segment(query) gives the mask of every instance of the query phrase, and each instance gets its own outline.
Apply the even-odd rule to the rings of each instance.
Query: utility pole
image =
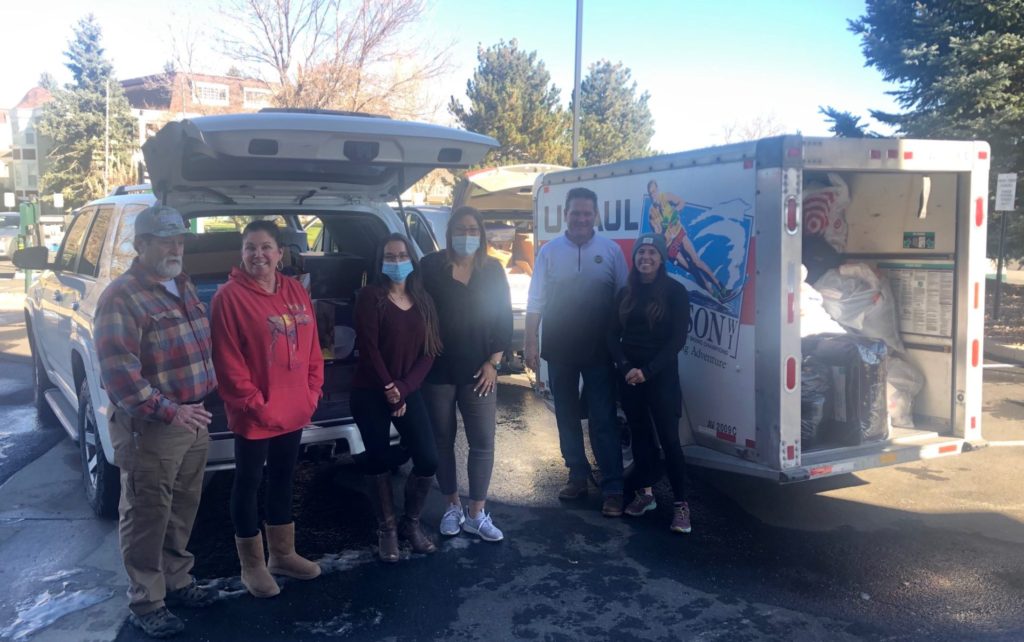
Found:
[[[583,0],[577,0],[575,54],[575,78],[573,108],[572,151],[572,167],[579,167],[579,135],[581,91],[581,63],[582,29]]]
[[[109,77],[106,82],[105,103],[105,143],[104,166],[104,195],[109,194],[109,156],[110,152],[109,129],[109,104],[110,82]]]

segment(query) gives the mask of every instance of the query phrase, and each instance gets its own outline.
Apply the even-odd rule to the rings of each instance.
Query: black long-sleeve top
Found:
[[[513,324],[509,285],[504,269],[498,261],[489,257],[474,269],[468,284],[464,284],[452,277],[452,267],[445,250],[425,256],[421,263],[425,287],[434,300],[438,315],[443,351],[436,359],[426,381],[437,384],[465,384],[475,382],[474,376],[490,355],[505,351],[511,343]]]
[[[641,283],[636,290],[634,304],[623,325],[618,311],[628,289],[624,289],[618,293],[609,327],[608,348],[618,369],[623,376],[632,368],[640,368],[648,380],[669,366],[676,367],[678,353],[685,345],[689,327],[689,298],[686,288],[676,280],[668,278],[666,283],[665,302],[666,310],[652,328],[647,319],[647,306],[652,297],[654,284]]]

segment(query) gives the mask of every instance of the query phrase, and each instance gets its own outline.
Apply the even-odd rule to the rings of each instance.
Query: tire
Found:
[[[120,470],[107,462],[99,437],[95,417],[95,413],[87,380],[83,380],[79,392],[78,433],[82,467],[83,483],[87,501],[96,515],[102,518],[117,518],[120,493]]]
[[[52,427],[60,424],[56,415],[45,398],[45,392],[55,387],[45,370],[34,339],[30,325],[27,329],[29,338],[30,350],[32,356],[33,384],[33,401],[39,420],[39,425],[46,427]]]

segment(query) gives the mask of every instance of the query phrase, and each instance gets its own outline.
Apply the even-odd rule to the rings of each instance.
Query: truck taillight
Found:
[[[798,218],[798,204],[795,196],[791,196],[787,199],[786,206],[786,228],[789,234],[794,234],[797,232],[799,223]]]
[[[982,226],[984,219],[984,200],[979,196],[976,200],[976,211],[975,215],[976,226]]]
[[[978,367],[980,360],[980,341],[976,339],[972,341],[972,349],[971,361],[973,367]]]
[[[786,360],[785,367],[785,384],[787,391],[791,391],[795,390],[797,383],[797,362],[795,357],[790,357]]]

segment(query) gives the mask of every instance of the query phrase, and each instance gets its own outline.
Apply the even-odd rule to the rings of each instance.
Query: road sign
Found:
[[[58,192],[53,194],[53,206],[56,208],[64,208],[64,201],[63,194]]]
[[[997,176],[996,196],[995,211],[1012,211],[1014,206],[1017,178],[1017,173],[1002,173]]]
[[[16,201],[15,200],[15,193],[11,192],[4,192],[4,207],[10,208],[15,206]]]

